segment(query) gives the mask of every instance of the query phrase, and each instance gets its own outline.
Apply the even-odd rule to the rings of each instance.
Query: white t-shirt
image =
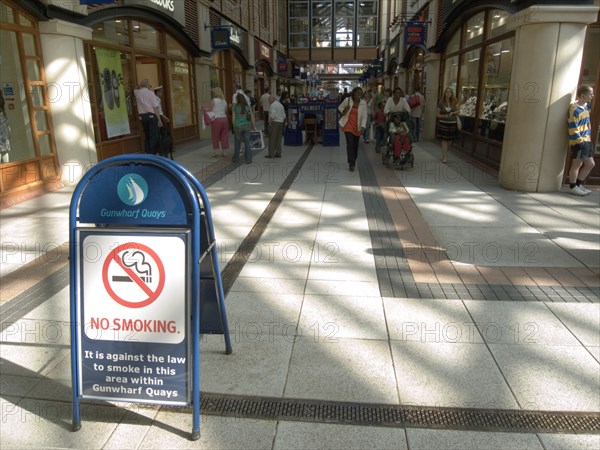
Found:
[[[214,117],[217,118],[227,117],[227,103],[224,99],[220,98],[213,98],[213,103],[212,112],[214,113]]]
[[[264,112],[269,112],[271,103],[270,102],[270,95],[269,93],[265,93],[261,96],[260,101],[260,102]]]

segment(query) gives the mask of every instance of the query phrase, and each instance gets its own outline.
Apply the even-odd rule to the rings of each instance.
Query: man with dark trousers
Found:
[[[144,131],[145,141],[145,152],[149,154],[155,154],[159,153],[159,140],[160,142],[159,128],[163,126],[160,114],[160,104],[159,100],[152,90],[148,78],[141,81],[139,88],[134,90],[134,94],[136,99],[139,116]]]

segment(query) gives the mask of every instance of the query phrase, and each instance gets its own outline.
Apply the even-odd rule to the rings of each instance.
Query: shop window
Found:
[[[446,47],[446,54],[451,54],[459,51],[460,47],[460,37],[461,33],[460,30],[455,33],[454,34],[449,41]]]
[[[11,24],[15,24],[15,20],[14,9],[2,2],[0,2],[0,22],[8,23]]]
[[[463,123],[463,131],[470,132],[474,132],[476,111],[478,96],[479,66],[480,62],[480,49],[476,49],[465,53],[461,56],[460,83],[460,96],[458,96],[460,104],[460,113]]]
[[[93,29],[92,38],[96,41],[102,41],[126,45],[130,45],[129,31],[128,27],[129,25],[127,19],[117,19],[110,21],[106,21],[95,25]]]
[[[170,36],[166,34],[167,56],[182,59],[187,59],[187,52],[183,46],[181,45],[174,39]]]
[[[468,47],[477,44],[481,43],[483,40],[485,24],[485,12],[482,12],[475,15],[468,20],[466,24],[465,31],[465,42],[463,47]]]
[[[498,36],[507,32],[507,23],[510,16],[508,12],[501,10],[492,10],[489,12],[490,32],[490,37],[494,37]]]
[[[37,60],[26,60],[27,73],[30,80],[33,81],[40,81],[41,77],[40,75],[39,64]]]
[[[29,27],[29,28],[33,27],[33,23],[26,17],[22,14],[19,14],[19,25],[23,26],[24,27]]]
[[[43,134],[38,137],[39,146],[41,155],[44,156],[50,155],[52,153],[51,144],[51,136],[48,134]]]
[[[43,131],[48,131],[48,129],[45,111],[43,110],[38,110],[34,112],[36,123],[36,127],[38,132]]]
[[[155,52],[160,52],[159,37],[159,32],[151,26],[142,22],[136,21],[132,21],[131,25],[132,29],[133,39],[136,50],[143,50]]]
[[[31,34],[23,34],[23,46],[24,54],[30,56],[36,56],[37,54],[35,44],[34,36]]]
[[[445,62],[444,73],[444,77],[443,82],[442,91],[449,87],[455,92],[455,95],[457,95],[456,91],[458,76],[458,68],[459,56],[452,56],[454,57],[447,58]]]
[[[11,127],[11,144],[10,161],[28,159],[35,156],[33,140],[33,132],[29,117],[25,85],[23,80],[21,62],[17,50],[17,33],[5,30],[0,30],[0,46],[2,57],[2,65],[0,66],[3,94],[6,102],[5,111]]]
[[[482,74],[483,80],[483,90],[482,94],[483,100],[481,103],[479,113],[479,135],[499,141],[503,140],[506,117],[512,62],[514,39],[512,38],[491,44],[485,47],[485,57]]]
[[[179,127],[193,124],[192,113],[192,97],[190,89],[190,68],[187,63],[178,61],[169,61],[169,70],[171,90],[171,109],[173,117],[172,123],[174,127]]]

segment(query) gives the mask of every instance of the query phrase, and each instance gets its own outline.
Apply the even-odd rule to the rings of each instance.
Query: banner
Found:
[[[99,72],[99,79],[101,84],[102,98],[102,104],[100,110],[100,117],[104,116],[106,128],[107,137],[110,138],[117,136],[130,134],[130,130],[127,109],[125,92],[122,75],[122,68],[119,51],[115,50],[96,47],[95,50]]]

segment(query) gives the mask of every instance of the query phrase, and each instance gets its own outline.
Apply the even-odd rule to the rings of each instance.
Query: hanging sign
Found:
[[[426,37],[424,24],[418,23],[408,23],[405,28],[405,36],[404,34],[405,45],[412,46],[425,46],[425,37]]]
[[[231,40],[230,31],[228,27],[219,27],[211,29],[211,43],[212,49],[227,49],[231,47]]]

